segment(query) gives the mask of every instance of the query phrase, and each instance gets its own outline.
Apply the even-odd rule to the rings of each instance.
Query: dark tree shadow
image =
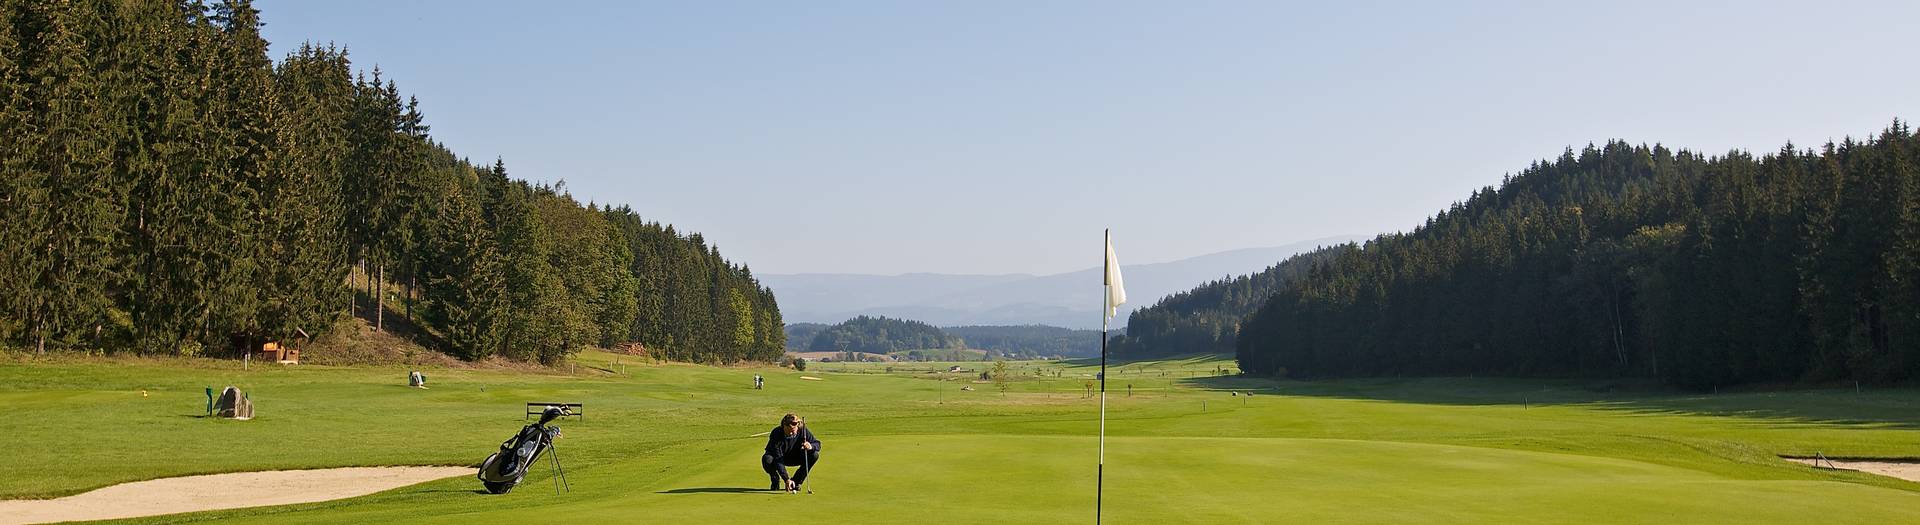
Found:
[[[688,494],[711,493],[741,493],[776,492],[771,490],[740,487],[701,487],[699,488],[686,488],[674,489],[657,492],[659,494]]]
[[[409,491],[410,493],[425,494],[448,493],[466,493],[487,495],[492,494],[484,489],[438,489],[434,490],[427,490]]]
[[[1230,392],[1366,400],[1418,404],[1469,406],[1576,406],[1644,414],[1700,415],[1761,419],[1784,422],[1864,426],[1893,429],[1920,429],[1920,391],[1913,388],[1882,388],[1859,390],[1852,388],[1751,390],[1734,392],[1705,393],[1676,390],[1645,381],[1593,379],[1531,379],[1438,377],[1422,378],[1364,378],[1317,381],[1276,380],[1243,376],[1213,376],[1175,380],[1183,386],[1226,394]]]

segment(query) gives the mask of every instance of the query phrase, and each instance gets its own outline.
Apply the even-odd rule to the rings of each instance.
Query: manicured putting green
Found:
[[[218,519],[249,523],[553,523],[557,522],[760,523],[776,518],[812,523],[1074,523],[1092,520],[1097,402],[1083,394],[1090,367],[1077,363],[1016,363],[1021,375],[1005,394],[934,364],[922,369],[877,364],[802,373],[787,370],[635,365],[607,355],[587,354],[578,375],[459,370],[430,371],[431,390],[404,388],[404,368],[257,367],[250,371],[199,361],[0,363],[0,400],[20,423],[10,433],[26,444],[0,462],[0,495],[47,497],[125,481],[196,473],[382,464],[475,463],[520,425],[526,400],[585,401],[589,420],[565,420],[559,447],[574,490],[557,494],[543,465],[509,496],[485,496],[468,476],[348,500],[151,518],[145,523]],[[1911,390],[1790,392],[1717,395],[1596,393],[1571,382],[1449,379],[1281,382],[1215,377],[1218,357],[1117,365],[1110,377],[1139,391],[1110,399],[1106,517],[1122,523],[1920,523],[1920,485],[1851,472],[1816,471],[1775,457],[1813,452],[1876,457],[1920,456],[1919,393]],[[810,496],[770,493],[757,463],[762,433],[786,410],[804,413],[827,444]],[[252,391],[262,416],[248,423],[203,419],[200,388],[234,383]],[[755,373],[768,376],[768,390],[750,389]]]
[[[1912,523],[1920,521],[1920,493],[1838,482],[1733,480],[1686,469],[1600,457],[1442,445],[1370,441],[1269,438],[1122,438],[1109,440],[1106,517],[1115,523],[1494,523],[1519,519],[1532,523]],[[398,491],[390,500],[242,520],[268,522],[322,522],[349,517],[354,520],[460,523],[474,519],[579,522],[752,523],[771,514],[812,523],[942,523],[976,519],[998,523],[1060,523],[1091,519],[1093,439],[1074,437],[996,435],[911,435],[837,440],[818,467],[814,494],[791,495],[766,491],[748,441],[677,447],[654,456],[615,462],[569,473],[578,490],[557,495],[543,473],[508,497],[528,505],[470,514],[452,503],[474,499],[440,496],[470,484],[440,483]],[[445,504],[417,506],[424,498]]]
[[[1831,482],[1732,481],[1690,470],[1608,458],[1454,446],[1368,441],[1261,438],[1126,438],[1110,440],[1105,512],[1115,523],[1198,523],[1497,522],[1523,515],[1533,522],[1754,522],[1796,517],[1825,522],[1887,523],[1920,521],[1920,493]],[[727,467],[692,473],[660,485],[671,498],[641,497],[591,504],[574,515],[569,504],[555,507],[571,518],[590,519],[617,508],[639,508],[648,515],[687,521],[749,522],[772,507],[790,516],[821,522],[854,519],[871,522],[946,522],[962,516],[992,516],[995,522],[1061,523],[1091,518],[1094,439],[1073,437],[1001,436],[904,436],[850,440],[838,445],[842,455],[832,467],[822,460],[817,494],[794,496],[707,491],[752,485],[753,478]],[[730,463],[751,462],[752,458],[734,454]]]

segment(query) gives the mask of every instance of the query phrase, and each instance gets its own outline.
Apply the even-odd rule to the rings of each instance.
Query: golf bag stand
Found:
[[[563,486],[567,492],[571,490],[570,485],[566,478],[563,466],[560,460],[558,451],[557,444],[550,441],[548,446],[552,453],[549,455],[550,461],[550,473],[555,481],[556,495],[561,492]],[[557,437],[557,428],[555,433]]]
[[[512,490],[526,475],[528,470],[542,454],[553,448],[553,440],[559,436],[560,428],[546,426],[554,419],[566,414],[566,410],[561,407],[549,407],[543,412],[540,420],[524,427],[512,437],[502,443],[499,451],[491,455],[482,462],[477,477],[489,493],[504,494]],[[550,458],[550,468],[555,474],[563,475],[556,455]],[[564,481],[556,476],[556,492]]]

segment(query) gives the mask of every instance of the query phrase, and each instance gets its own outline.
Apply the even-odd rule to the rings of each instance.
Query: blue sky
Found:
[[[1718,153],[1737,147],[1761,152],[1876,132],[1895,118],[1920,117],[1920,72],[1911,59],[1920,2],[1784,4],[1763,2],[1633,3],[1386,3],[969,1],[965,2],[420,2],[259,0],[275,58],[305,41],[342,43],[360,68],[379,66],[420,101],[436,138],[476,161],[503,157],[514,177],[565,182],[577,199],[630,204],[644,215],[702,233],[727,256],[762,273],[1051,273],[1098,266],[1100,229],[1111,226],[1123,262],[1144,263],[1336,235],[1404,230],[1472,191],[1561,150],[1616,138]]]

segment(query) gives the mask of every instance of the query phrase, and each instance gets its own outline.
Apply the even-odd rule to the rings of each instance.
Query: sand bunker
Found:
[[[1794,462],[1822,468],[1826,468],[1829,464],[1835,468],[1859,471],[1902,479],[1916,482],[1920,482],[1920,462],[1875,461],[1857,460],[1835,460],[1799,458],[1782,458]]]
[[[354,467],[330,469],[250,472],[168,478],[120,484],[72,496],[48,500],[0,500],[0,525],[128,518],[213,510],[317,502],[360,496],[447,477],[474,475],[473,467]]]

